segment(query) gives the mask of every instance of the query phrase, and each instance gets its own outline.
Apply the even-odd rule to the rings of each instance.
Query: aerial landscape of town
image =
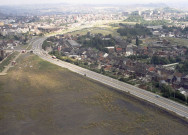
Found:
[[[46,0],[36,1],[11,0],[7,2],[3,0],[0,6],[0,135],[116,135],[188,135],[188,4],[185,0],[175,1],[166,0],[164,3],[160,0],[154,0],[152,4],[149,0],[143,0],[143,2],[126,0],[116,2],[103,0],[94,2],[81,0],[76,1],[56,0],[54,2]]]

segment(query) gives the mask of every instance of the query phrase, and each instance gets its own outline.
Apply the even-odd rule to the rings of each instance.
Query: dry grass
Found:
[[[188,130],[187,125],[178,120],[161,113],[161,112],[154,108],[149,108],[136,100],[127,96],[112,90],[112,89],[81,76],[47,62],[43,61],[36,56],[28,54],[24,54],[18,59],[18,63],[15,68],[12,68],[9,72],[7,76],[0,76],[0,135],[14,134],[16,131],[20,135],[30,135],[34,134],[47,135],[60,135],[63,133],[67,135],[78,134],[87,134],[91,135],[100,134],[144,134],[142,135],[175,134],[182,135],[187,134]]]

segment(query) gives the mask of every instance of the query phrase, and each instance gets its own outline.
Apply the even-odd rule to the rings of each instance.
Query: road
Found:
[[[13,59],[11,61],[4,69],[0,74],[1,75],[6,75],[7,72],[12,65],[12,61],[16,61],[21,54],[20,52],[17,56],[16,54],[16,57]]]
[[[33,42],[33,47],[34,53],[43,59],[49,62],[68,69],[81,75],[86,75],[87,77],[100,82],[107,85],[122,91],[127,92],[128,92],[133,95],[150,102],[159,106],[165,109],[175,113],[180,116],[184,117],[188,119],[188,107],[181,104],[165,98],[161,97],[156,97],[156,94],[152,93],[147,91],[128,84],[120,81],[103,75],[89,70],[83,68],[66,62],[55,59],[54,59],[49,55],[42,49],[42,45],[43,41],[48,37],[42,37]]]
[[[29,44],[28,45],[25,49],[19,48],[12,49],[8,50],[8,49],[5,51],[15,52],[13,51],[19,52],[18,55],[15,56],[11,61],[4,69],[1,73],[0,71],[0,75],[6,75],[8,70],[9,70],[10,67],[12,67],[12,62],[17,60],[21,54],[23,49],[24,50],[31,51],[29,50],[28,50],[31,45],[32,45],[34,41],[38,39],[40,37],[35,37],[33,38],[29,41]],[[4,60],[0,62],[0,64],[5,60],[7,59],[5,58]]]

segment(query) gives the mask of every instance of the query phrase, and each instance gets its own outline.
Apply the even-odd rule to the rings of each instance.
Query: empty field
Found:
[[[23,54],[18,60],[18,64],[10,70],[7,76],[0,76],[0,135],[125,135],[171,135],[184,135],[188,134],[188,126],[187,122],[174,117],[165,112],[157,108],[152,107],[146,103],[142,103],[128,95],[118,92],[113,89],[72,72],[49,63],[31,54]]]
[[[84,29],[76,31],[70,33],[71,35],[75,35],[80,34],[81,35],[85,35],[89,32],[93,34],[97,34],[100,33],[104,35],[109,35],[110,34],[114,36],[118,36],[120,34],[118,33],[117,32],[115,29],[103,27],[94,27],[92,28]]]

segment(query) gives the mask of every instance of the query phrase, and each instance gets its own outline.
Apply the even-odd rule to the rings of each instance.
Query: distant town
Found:
[[[20,50],[25,51],[33,37],[38,37],[55,33],[59,33],[49,38],[43,43],[42,48],[54,58],[69,62],[91,70],[111,77],[149,91],[160,94],[165,97],[173,99],[183,103],[187,102],[188,90],[188,16],[188,12],[168,7],[162,7],[164,8],[150,9],[143,8],[139,10],[131,11],[120,10],[120,12],[111,10],[109,12],[108,8],[99,8],[98,12],[92,10],[87,13],[73,13],[61,15],[39,15],[15,16],[13,17],[9,15],[1,14],[0,25],[0,60],[2,61],[10,56],[16,50]],[[83,29],[76,29],[83,26]],[[32,47],[28,49],[32,52]],[[67,31],[62,34],[60,33],[63,31]],[[0,70],[3,71],[3,65]],[[86,25],[90,27],[85,28]]]

